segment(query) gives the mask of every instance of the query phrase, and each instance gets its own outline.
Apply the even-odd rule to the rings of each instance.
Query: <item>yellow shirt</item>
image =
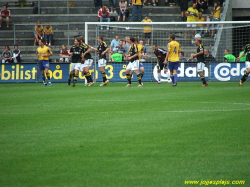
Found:
[[[197,9],[192,8],[194,7],[189,7],[191,8],[188,8],[187,12],[190,14],[191,13],[195,13],[197,16],[192,15],[188,15],[187,18],[187,22],[196,22],[196,20],[199,13]]]
[[[144,33],[151,33],[152,31],[152,25],[144,25]],[[152,20],[150,19],[143,19],[142,22],[152,22]]]
[[[44,29],[42,25],[38,26],[36,24],[35,29],[35,31],[39,32],[37,33],[41,35],[42,33],[43,35]]]
[[[203,17],[199,18],[198,16],[197,18],[197,22],[205,22],[205,18]],[[196,27],[203,27],[203,24],[197,24]]]
[[[141,54],[144,53],[144,48],[141,44],[137,44],[137,46],[139,54],[138,59],[139,57],[139,61],[141,61]]]
[[[179,43],[175,41],[172,41],[168,43],[168,51],[170,51],[170,53],[168,57],[168,61],[175,62],[179,61],[179,53],[181,52],[181,48]]]
[[[49,55],[48,57],[44,57],[41,55],[45,54],[48,55],[49,54],[53,54],[50,48],[44,45],[43,47],[38,47],[37,50],[37,54],[40,54],[39,59],[39,61],[44,60],[49,60]]]
[[[214,13],[213,17],[216,18],[220,18],[221,9],[219,5],[216,9],[216,11]]]
[[[53,31],[53,30],[52,26],[48,27],[50,28],[44,27],[44,32],[47,33],[54,34]]]
[[[135,5],[142,5],[142,1],[144,0],[132,0],[132,4]]]

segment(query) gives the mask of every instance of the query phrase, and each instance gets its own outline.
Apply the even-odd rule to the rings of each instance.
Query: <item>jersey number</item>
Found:
[[[174,53],[177,54],[177,47],[174,48]]]

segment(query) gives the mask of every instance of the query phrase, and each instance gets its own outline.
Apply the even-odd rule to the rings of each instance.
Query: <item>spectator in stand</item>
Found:
[[[46,44],[46,45],[51,46],[51,43],[53,39],[54,34],[53,29],[51,25],[46,25],[44,29],[44,33]]]
[[[2,63],[9,63],[13,62],[13,57],[12,59],[13,56],[11,51],[10,50],[9,46],[5,46],[5,50],[2,54]]]
[[[124,48],[126,51],[127,54],[129,52],[130,44],[130,38],[131,37],[127,36],[125,38],[126,45],[125,43]]]
[[[103,5],[103,7],[99,9],[98,14],[98,21],[103,22],[110,22],[110,14],[109,10],[106,5]],[[101,30],[103,30],[103,26],[101,24]],[[107,30],[109,30],[109,25],[107,25]]]
[[[213,11],[210,13],[213,14],[213,20],[212,21],[216,22],[220,21],[220,17],[221,11],[220,5],[219,7],[217,2],[215,2],[214,5]],[[211,37],[214,37],[215,33],[215,28],[218,26],[213,24],[212,27],[212,32]]]
[[[63,43],[62,48],[60,52],[60,58],[61,56],[60,61],[62,64],[64,62],[69,63],[70,56],[69,51],[70,53],[70,50],[66,48],[68,47],[64,44]]]
[[[0,17],[0,30],[2,26],[2,22],[5,21],[8,29],[9,27],[10,21],[11,11],[7,9],[7,5],[4,5],[3,8],[3,10],[1,10]]]
[[[119,42],[119,45],[113,48],[113,54],[111,56],[111,61],[116,62],[122,62],[123,60],[124,55],[125,57],[126,51],[123,46],[123,42],[121,39]]]
[[[187,18],[187,22],[196,22],[197,17],[198,17],[199,12],[198,11],[196,8],[196,3],[193,3],[192,7],[189,7],[186,13]],[[187,27],[186,34],[185,38],[188,38],[189,36],[189,31],[191,27],[192,30],[192,38],[194,38],[195,33],[195,29],[196,25],[194,24],[188,24]]]
[[[44,38],[44,29],[42,25],[41,26],[41,21],[37,21],[36,24],[38,25],[35,26],[34,33],[35,38],[34,42],[34,46],[36,46],[38,43],[40,39]]]
[[[144,25],[144,32],[146,43],[145,45],[149,45],[151,36],[152,28],[152,26],[150,25]],[[150,17],[147,15],[145,15],[145,18],[141,21],[146,23],[147,22],[152,22],[152,20],[148,18]]]
[[[245,62],[246,60],[247,53],[246,55],[245,53],[245,55],[241,57],[239,61],[241,62]],[[243,45],[242,50],[239,54],[240,57],[245,51],[245,47],[247,46],[244,46]]]
[[[119,46],[120,38],[119,40],[119,36],[117,33],[115,36],[115,39],[112,40],[110,45],[109,56],[109,60],[111,60],[110,56],[111,56],[112,53],[114,48],[118,46]]]
[[[139,13],[137,13],[138,15],[138,21],[141,21],[142,20],[141,15],[141,11],[143,3],[142,1],[144,0],[136,0],[132,0],[132,7],[133,7],[131,19],[130,21],[134,21],[135,15],[137,11]],[[145,0],[144,1],[144,2],[145,4],[147,0]]]
[[[153,6],[159,6],[159,0],[152,0]],[[165,0],[165,6],[169,6],[169,4],[168,0]],[[144,6],[146,4],[147,0],[145,0],[143,4]]]
[[[16,43],[14,46],[14,50],[12,51],[13,55],[13,59],[14,63],[20,63],[22,60],[21,56],[21,52],[18,48],[18,46]]]
[[[235,62],[236,61],[236,57],[234,55],[230,54],[230,50],[229,49],[225,49],[224,54],[225,54],[224,59],[225,62]]]
[[[117,1],[118,0],[109,0],[111,9],[111,13],[118,13],[116,11]]]
[[[124,22],[126,18],[127,5],[127,1],[123,0],[121,0],[121,2],[119,4],[120,12],[118,16],[118,20],[119,22],[121,17],[122,17]]]
[[[186,12],[188,8],[188,0],[179,0],[180,7],[181,13],[182,21],[186,21],[187,17],[186,16]]]
[[[216,60],[210,53],[208,49],[204,49],[205,62],[207,63],[212,62],[216,62]]]
[[[206,36],[210,37],[211,25],[212,24],[206,24],[206,31],[205,32]],[[206,22],[210,22],[210,17],[211,16],[207,15],[206,20]]]
[[[207,10],[208,8],[208,0],[197,0],[197,10],[198,8],[199,12],[203,12]]]
[[[204,33],[206,25],[204,24],[197,24],[196,27],[196,34],[200,34],[201,37]],[[196,21],[199,22],[205,22],[205,18],[202,16],[202,12],[199,12],[199,16],[198,16]]]
[[[179,61],[182,63],[187,62],[187,60],[184,56],[184,52],[182,50],[179,54]]]
[[[102,7],[102,0],[94,0],[94,4],[96,8],[101,7]]]

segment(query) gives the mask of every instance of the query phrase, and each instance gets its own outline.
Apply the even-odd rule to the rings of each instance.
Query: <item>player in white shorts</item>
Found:
[[[135,38],[134,37],[130,37],[130,43],[129,54],[127,55],[127,59],[129,62],[126,69],[126,75],[128,82],[127,87],[128,87],[132,86],[131,82],[131,78],[130,71],[134,71],[136,73],[139,84],[138,86],[140,87],[142,86],[141,81],[141,76],[139,72],[139,56],[138,58],[139,52],[136,44],[134,44],[135,40]]]
[[[79,71],[81,71],[81,64],[83,56],[83,49],[80,45],[80,39],[75,39],[74,44],[71,48],[70,51],[70,56],[72,56],[72,61],[71,65],[70,74],[68,80],[68,84],[66,85],[70,85],[70,84],[72,77],[74,77],[73,81],[73,85],[71,86],[75,87],[75,85],[78,79]]]
[[[106,54],[109,50],[109,48],[107,44],[103,41],[103,37],[101,36],[99,36],[97,40],[99,43],[98,47],[96,48],[90,46],[91,48],[92,49],[98,52],[99,59],[98,62],[99,71],[100,71],[102,75],[103,81],[100,85],[101,86],[106,86],[109,82],[109,80],[107,80],[105,72],[106,62],[107,64],[106,56]]]
[[[246,61],[245,63],[246,67],[246,71],[241,79],[239,83],[239,86],[243,86],[243,84],[247,79],[250,73],[250,44],[247,44],[245,47],[245,49],[243,53],[237,58],[237,61],[241,60],[239,59],[241,58],[246,54],[247,54],[246,57]]]

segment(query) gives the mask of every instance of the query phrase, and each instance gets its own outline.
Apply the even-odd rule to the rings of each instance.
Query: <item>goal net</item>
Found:
[[[145,23],[141,22],[85,22],[85,39],[86,43],[93,46],[98,46],[97,37],[101,35],[109,46],[117,33],[120,40],[125,40],[126,35],[136,37],[143,42],[144,46],[147,50],[147,54],[153,57],[146,57],[143,59],[146,72],[145,71],[144,81],[155,81],[156,63],[156,59],[152,47],[153,44],[157,44],[158,47],[166,49],[169,41],[167,37],[171,34],[175,34],[175,40],[180,43],[183,54],[178,72],[180,81],[200,81],[198,74],[197,76],[196,68],[197,60],[191,58],[191,54],[196,53],[197,48],[195,41],[194,34],[202,38],[202,42],[207,56],[206,61],[206,67],[204,71],[205,76],[211,81],[235,81],[239,79],[244,72],[244,63],[237,62],[230,60],[232,62],[225,62],[225,50],[227,49],[228,53],[233,55],[237,58],[245,45],[250,43],[250,21],[234,22],[223,21],[219,22],[167,22],[149,22]],[[107,68],[106,66],[108,78],[112,79],[115,81],[126,81],[125,72],[127,62],[117,63],[111,62],[110,59]],[[150,39],[146,39],[145,31],[151,30]],[[166,73],[162,72],[162,81],[166,81]],[[195,25],[195,28],[188,27],[188,25]],[[97,62],[97,57],[94,61]]]

